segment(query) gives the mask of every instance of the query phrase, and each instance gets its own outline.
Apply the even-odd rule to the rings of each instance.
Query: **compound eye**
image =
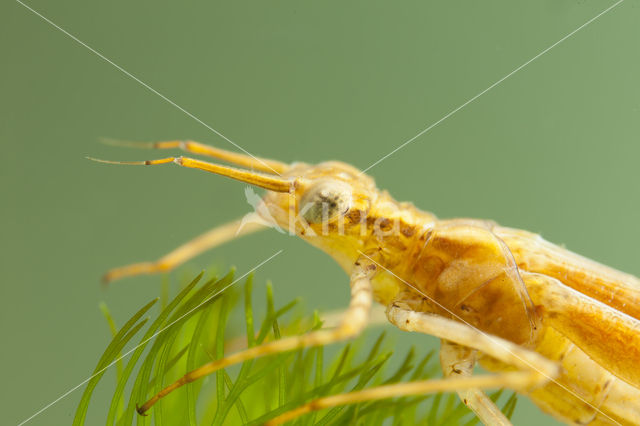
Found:
[[[346,213],[350,208],[352,200],[352,195],[350,186],[343,182],[331,180],[327,180],[318,183],[311,187],[302,197],[299,207],[300,213],[307,223],[314,224],[320,223],[324,220],[329,220],[338,215]]]

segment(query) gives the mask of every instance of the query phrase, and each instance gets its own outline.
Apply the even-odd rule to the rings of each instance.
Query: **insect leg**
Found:
[[[470,348],[452,343],[446,340],[441,340],[440,360],[444,376],[452,378],[459,377],[471,377],[476,361],[476,351]],[[481,390],[477,388],[470,388],[456,391],[461,400],[476,414],[483,424],[502,426],[510,426],[511,423],[493,401]]]
[[[470,325],[446,318],[436,314],[412,311],[405,302],[396,301],[387,309],[387,316],[390,322],[405,331],[415,331],[431,335],[460,345],[479,350],[483,353],[515,367],[521,370],[527,374],[526,379],[522,381],[522,385],[518,386],[504,385],[517,390],[544,383],[556,377],[559,373],[559,366],[536,352],[517,345],[507,340],[485,333]]]
[[[290,421],[302,415],[310,412],[338,406],[397,397],[442,392],[451,392],[469,388],[492,388],[517,386],[528,380],[528,372],[520,371],[491,375],[481,375],[470,377],[459,377],[410,382],[379,386],[359,391],[335,395],[316,399],[293,410],[287,412],[265,423],[270,426],[277,425]]]
[[[316,331],[300,336],[294,336],[274,341],[236,353],[222,359],[216,360],[202,366],[186,374],[180,379],[165,388],[152,398],[137,409],[139,414],[143,414],[159,400],[174,390],[225,367],[259,357],[293,350],[305,347],[325,345],[357,336],[367,325],[369,313],[373,298],[370,280],[374,277],[378,267],[368,258],[361,258],[356,263],[350,278],[351,294],[350,305],[338,327],[333,329]]]
[[[201,253],[205,251],[220,245],[237,237],[251,233],[265,228],[264,226],[256,223],[247,223],[240,229],[241,220],[237,220],[221,226],[218,226],[204,233],[180,246],[156,261],[131,264],[109,270],[103,277],[103,282],[107,283],[125,277],[143,274],[151,274],[169,271]]]
[[[279,174],[285,172],[289,167],[287,164],[274,160],[260,158],[249,155],[221,149],[194,141],[188,140],[178,140],[151,142],[143,142],[123,141],[108,139],[104,139],[105,143],[112,145],[138,148],[157,149],[178,149],[195,154],[216,158],[234,164],[269,173],[274,173]]]
[[[517,390],[529,389],[554,378],[559,372],[558,366],[537,353],[521,347],[499,337],[488,335],[468,325],[433,314],[412,311],[400,300],[390,306],[387,312],[387,317],[393,324],[406,331],[417,331],[432,335],[461,345],[479,350],[502,361],[517,367],[521,370],[488,375],[470,376],[462,376],[381,386],[359,391],[316,399],[295,409],[281,415],[266,424],[272,425],[280,424],[312,411],[366,401],[437,392],[472,389],[506,387]]]

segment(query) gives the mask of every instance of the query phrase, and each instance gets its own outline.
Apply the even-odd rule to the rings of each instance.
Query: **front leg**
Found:
[[[449,378],[460,377],[469,377],[473,374],[473,369],[476,363],[476,350],[447,341],[448,340],[441,340],[440,361],[444,376]],[[478,417],[485,425],[507,426],[511,426],[511,423],[497,406],[484,392],[477,388],[471,388],[457,390],[459,397]]]
[[[351,276],[351,299],[349,307],[339,325],[335,329],[314,331],[304,335],[285,338],[250,348],[204,365],[186,374],[181,378],[161,391],[137,409],[139,414],[145,414],[156,402],[176,389],[223,368],[249,360],[268,355],[280,353],[306,347],[325,345],[358,336],[367,325],[369,313],[373,301],[371,281],[378,269],[375,263],[368,257],[362,257],[355,263]]]
[[[217,226],[203,234],[198,236],[182,245],[155,261],[135,263],[109,270],[102,278],[104,284],[126,277],[135,276],[143,274],[152,274],[171,271],[178,266],[204,252],[241,236],[267,228],[261,224],[249,223],[245,226],[241,228],[242,220],[237,220],[223,225]]]

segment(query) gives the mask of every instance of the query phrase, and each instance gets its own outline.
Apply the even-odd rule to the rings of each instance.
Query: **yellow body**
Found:
[[[565,422],[580,424],[616,424],[611,419],[624,424],[640,424],[640,280],[577,255],[544,240],[536,234],[498,226],[494,222],[468,219],[438,220],[433,214],[419,210],[409,203],[395,202],[387,192],[379,192],[371,179],[345,163],[332,162],[313,166],[303,164],[295,165],[286,173],[300,182],[314,182],[323,178],[343,180],[351,186],[353,203],[344,217],[344,231],[341,235],[331,230],[337,226],[329,222],[329,233],[323,236],[319,225],[308,225],[317,234],[310,237],[300,225],[294,230],[300,237],[329,254],[350,274],[359,253],[377,249],[381,250],[381,262],[389,272],[380,274],[373,280],[374,298],[387,307],[400,292],[412,292],[424,312],[435,312],[451,318],[460,318],[482,331],[498,336],[533,350],[562,365],[562,373],[555,381],[528,391],[528,395],[544,411]],[[309,187],[303,183],[296,190],[299,195],[268,193],[265,198],[271,213],[283,228],[292,225],[285,220],[285,212],[299,210],[296,202]],[[480,363],[492,372],[513,368],[485,357]],[[538,273],[552,279],[541,282]],[[413,284],[417,289],[407,287],[406,282]]]
[[[260,215],[331,255],[351,277],[352,301],[342,325],[334,332],[323,331],[258,347],[215,361],[189,373],[139,408],[142,414],[161,398],[179,387],[226,366],[245,360],[307,345],[324,344],[353,336],[365,326],[370,297],[387,307],[390,317],[399,328],[416,329],[410,313],[430,314],[417,319],[427,331],[427,319],[440,316],[464,324],[466,328],[457,331],[457,342],[473,335],[463,346],[480,348],[494,357],[480,355],[479,362],[488,370],[497,372],[514,371],[514,364],[531,367],[548,380],[526,380],[537,385],[514,385],[519,391],[528,395],[542,410],[569,424],[640,424],[640,280],[577,255],[525,231],[502,227],[490,221],[467,219],[439,220],[432,214],[415,208],[411,203],[396,202],[387,192],[378,190],[373,180],[350,165],[335,161],[312,165],[297,162],[292,165],[231,153],[189,141],[167,141],[142,146],[161,149],[176,148],[246,166],[261,172],[232,168],[189,158],[177,157],[125,164],[153,165],[171,163],[219,174],[267,189]],[[107,281],[129,275],[166,271],[208,248],[233,238],[238,232],[236,223],[215,229],[181,247],[156,262],[146,262],[112,270],[104,277]],[[489,400],[473,390],[474,384],[487,386],[489,380],[458,379],[475,394],[474,411],[499,424],[508,424],[495,407],[481,407]],[[523,358],[533,351],[561,367],[559,375],[550,377]],[[346,395],[308,405],[292,415],[372,395]],[[459,349],[446,341],[458,324],[449,321],[447,328],[436,329],[450,354]],[[395,389],[381,389],[381,394],[392,396]],[[500,351],[493,351],[493,345],[499,342],[503,338]],[[418,384],[420,389],[436,389],[428,384]],[[399,312],[400,305],[410,309]],[[436,383],[443,390],[446,383]]]

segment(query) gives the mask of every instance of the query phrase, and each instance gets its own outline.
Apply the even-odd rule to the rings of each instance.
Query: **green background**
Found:
[[[32,0],[27,4],[201,120],[252,153],[289,162],[340,159],[363,169],[613,4],[609,1],[463,1],[93,2]],[[84,160],[85,154],[110,159],[146,159],[158,154],[100,145],[100,136],[136,140],[194,139],[232,150],[233,146],[15,1],[5,1],[1,7],[0,126],[1,159],[0,176],[0,331],[1,423],[18,424],[88,376],[108,342],[108,332],[97,303],[105,300],[120,323],[159,292],[159,277],[139,277],[101,288],[98,277],[111,266],[156,258],[195,235],[248,212],[241,184],[203,173],[171,167],[144,168],[107,166]],[[544,237],[607,264],[638,275],[640,115],[640,6],[637,0],[627,0],[369,171],[380,187],[442,217],[479,217],[541,233]],[[301,295],[308,308],[333,309],[348,303],[347,277],[329,257],[291,237],[270,231],[228,244],[193,261],[173,275],[182,277],[209,265],[236,266],[241,274],[282,248],[285,252],[257,271],[257,288],[272,278],[279,303]],[[69,423],[82,390],[75,391],[29,423],[47,425]],[[520,398],[514,420],[518,425],[534,425],[546,418],[524,398]],[[437,345],[432,337],[396,333],[401,344]],[[108,386],[99,389],[96,401],[108,403]],[[91,424],[103,422],[95,411]]]

